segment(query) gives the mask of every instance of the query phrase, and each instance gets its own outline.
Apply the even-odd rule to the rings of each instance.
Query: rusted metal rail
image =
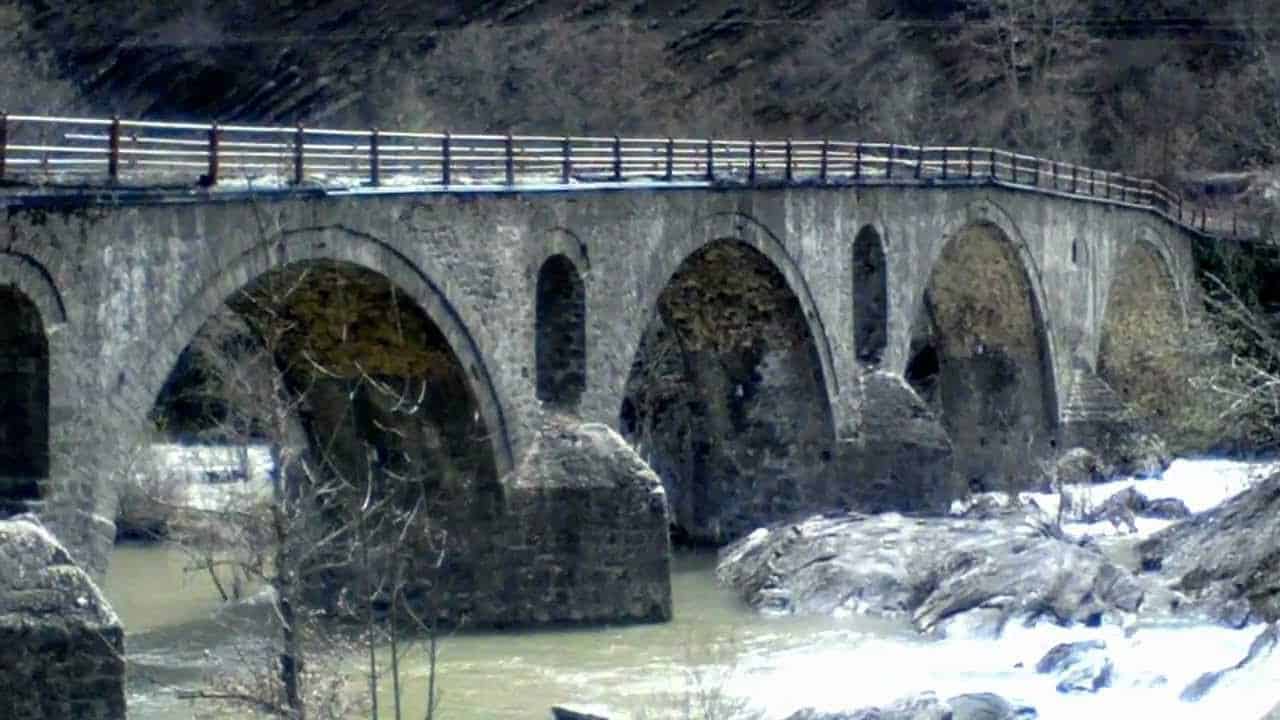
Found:
[[[983,184],[1147,209],[1197,233],[1222,237],[1252,237],[1257,226],[1233,212],[1195,204],[1156,181],[988,147],[912,145],[825,140],[750,140],[494,135],[212,124],[0,114],[0,183],[53,189],[102,185],[144,189],[191,185],[206,188],[276,189],[310,185],[350,188],[360,186],[442,189],[618,186],[630,184],[711,184],[729,186],[827,185],[836,186]]]

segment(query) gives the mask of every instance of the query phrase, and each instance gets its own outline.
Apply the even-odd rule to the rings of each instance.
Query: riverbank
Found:
[[[1173,620],[1122,627],[1011,627],[996,641],[958,635],[936,640],[917,635],[907,622],[857,617],[771,617],[758,614],[714,580],[715,555],[681,553],[672,572],[676,619],[667,624],[528,632],[462,632],[444,641],[439,670],[444,717],[467,720],[543,717],[551,705],[567,702],[591,704],[628,712],[674,704],[691,682],[715,686],[746,700],[769,718],[782,718],[805,705],[833,709],[887,704],[903,696],[931,690],[941,697],[989,691],[1037,709],[1041,718],[1158,716],[1164,718],[1260,718],[1280,697],[1280,666],[1271,660],[1214,688],[1198,704],[1179,701],[1179,692],[1203,673],[1231,666],[1244,657],[1261,626],[1236,629]],[[197,576],[183,589],[182,557],[161,546],[119,545],[104,589],[129,629],[130,711],[135,720],[162,720],[191,716],[191,706],[173,696],[172,688],[191,685],[233,656],[235,632],[242,638],[252,631],[252,613],[221,613],[213,588]],[[1180,496],[1192,511],[1204,510],[1262,477],[1266,464],[1211,460],[1178,460],[1161,478],[1133,482],[1148,497]],[[1059,693],[1055,676],[1035,673],[1035,664],[1057,643],[1102,640],[1115,671],[1110,686],[1093,693]],[[1089,533],[1121,548],[1169,523],[1139,519],[1137,534],[1108,523],[1065,523],[1069,533]],[[419,656],[411,667],[410,714],[419,700],[426,667]],[[1097,505],[1130,482],[1089,486]],[[1027,496],[1043,506],[1053,502],[1049,496]]]

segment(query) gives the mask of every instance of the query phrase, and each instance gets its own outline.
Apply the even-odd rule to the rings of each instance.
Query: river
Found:
[[[737,685],[752,668],[737,667],[738,662],[815,646],[855,647],[873,638],[911,637],[906,624],[859,618],[770,618],[751,612],[730,592],[718,586],[714,578],[715,553],[678,553],[673,566],[674,622],[662,624],[568,630],[463,632],[441,640],[438,678],[442,720],[544,718],[552,704],[574,702],[634,709],[669,704],[690,679],[714,686]],[[127,642],[130,671],[129,705],[132,720],[163,720],[192,717],[192,703],[173,696],[173,686],[194,686],[221,662],[236,666],[236,645],[254,626],[246,616],[218,612],[221,601],[205,575],[184,573],[185,557],[179,549],[162,545],[122,544],[116,547],[104,590],[129,632]],[[423,653],[416,653],[406,672],[413,686],[405,699],[406,717],[422,717],[426,665]],[[388,696],[383,698],[383,717],[390,717]]]
[[[442,692],[440,720],[501,720],[548,717],[548,707],[558,703],[594,704],[659,718],[689,695],[689,684],[726,691],[729,696],[746,697],[769,718],[781,718],[803,706],[845,708],[884,703],[911,693],[934,689],[943,697],[964,692],[995,692],[1038,708],[1041,720],[1087,717],[1258,718],[1280,697],[1280,653],[1257,671],[1223,686],[1197,705],[1178,701],[1178,692],[1203,672],[1227,667],[1242,658],[1259,627],[1234,630],[1173,622],[1139,627],[1060,628],[1053,625],[1011,629],[999,641],[953,638],[939,641],[918,637],[903,623],[858,618],[765,617],[750,611],[729,591],[715,584],[713,553],[681,553],[675,558],[673,580],[675,620],[665,624],[583,629],[460,633],[442,640],[438,679]],[[226,613],[207,577],[183,573],[184,556],[172,546],[123,544],[116,548],[104,589],[128,630],[130,718],[137,720],[191,718],[199,708],[174,696],[175,687],[195,687],[208,673],[240,665],[236,648],[255,636],[253,613]],[[1096,693],[1066,695],[1056,692],[1053,679],[1033,673],[1035,662],[1057,642],[1104,639],[1117,668],[1112,686]],[[1175,495],[1187,498],[1193,510],[1201,510],[1243,487],[1258,472],[1243,463],[1178,461],[1163,480],[1145,481],[1141,489],[1151,497]],[[425,666],[420,653],[407,666],[410,687],[404,697],[407,718],[422,718]],[[389,698],[383,693],[381,718],[391,718]]]

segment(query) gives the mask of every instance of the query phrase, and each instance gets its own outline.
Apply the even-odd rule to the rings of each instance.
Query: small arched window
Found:
[[[857,234],[852,250],[853,280],[853,308],[855,351],[859,361],[874,365],[879,363],[887,344],[887,315],[888,311],[887,268],[883,246],[879,233],[869,224]]]
[[[32,301],[14,288],[0,287],[0,516],[21,508],[22,502],[39,498],[41,483],[49,474],[49,352],[41,315]]]
[[[558,253],[546,260],[539,271],[536,286],[536,314],[535,341],[537,396],[540,401],[570,408],[576,405],[586,387],[585,333],[585,291],[583,282],[572,261]]]

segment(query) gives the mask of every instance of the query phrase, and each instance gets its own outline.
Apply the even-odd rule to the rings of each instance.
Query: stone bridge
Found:
[[[363,197],[302,193],[189,200],[156,196],[126,203],[107,197],[9,197],[0,260],[0,389],[0,470],[9,506],[40,500],[43,515],[82,563],[101,573],[113,539],[121,449],[163,426],[176,433],[189,419],[174,397],[194,341],[220,312],[244,312],[236,297],[272,278],[308,283],[308,299],[291,309],[300,324],[349,328],[352,335],[314,345],[324,363],[357,363],[383,378],[457,384],[430,390],[441,427],[470,422],[484,434],[483,461],[508,496],[498,518],[519,512],[510,476],[556,423],[601,423],[620,431],[664,481],[674,537],[718,544],[792,512],[833,506],[926,511],[939,509],[966,487],[1000,488],[1027,482],[1041,459],[1083,444],[1119,461],[1132,452],[1122,441],[1137,414],[1159,414],[1169,379],[1146,364],[1153,346],[1177,337],[1196,307],[1191,231],[1147,209],[987,185],[905,187],[643,188],[570,192],[386,193]],[[344,292],[361,307],[341,317],[334,297]],[[311,408],[310,428],[324,423],[324,408]]]

